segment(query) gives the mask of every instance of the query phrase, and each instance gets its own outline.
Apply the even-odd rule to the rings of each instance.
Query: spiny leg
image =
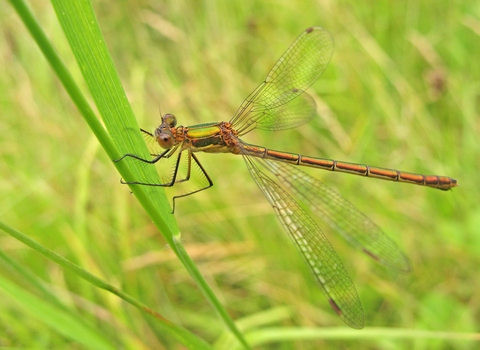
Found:
[[[125,184],[135,184],[148,186],[169,187],[173,187],[176,182],[176,178],[177,176],[180,163],[181,157],[182,152],[179,152],[175,167],[174,173],[172,177],[172,179],[169,183],[161,184],[144,183],[140,182],[124,182],[122,178],[120,183]],[[128,156],[129,156],[147,163],[152,164],[153,164],[163,157],[169,150],[167,150],[158,157],[151,161],[146,160],[133,155],[128,155],[128,154],[123,157]],[[167,158],[171,156],[173,152],[169,154],[164,158]],[[186,180],[184,179],[180,181],[177,182],[182,182]],[[176,148],[173,149],[176,150]]]
[[[143,162],[151,164],[154,164],[163,158],[168,158],[177,150],[178,146],[175,147],[171,149],[168,149],[159,155],[155,154],[151,155],[156,156],[153,160],[147,160],[132,154],[126,154],[119,159],[118,160],[114,160],[114,162],[118,162],[127,157],[130,157]]]
[[[173,209],[172,214],[174,213],[175,209],[175,200],[178,198],[185,197],[209,188],[213,186],[213,182],[212,181],[194,153],[189,150],[188,174],[187,179],[189,179],[191,170],[191,158],[193,158],[196,163],[199,167],[200,169],[203,173],[209,184],[206,186],[197,190],[181,195],[173,197]]]
[[[189,150],[188,153],[188,169],[187,174],[185,178],[180,180],[176,180],[178,173],[181,157],[182,152],[179,153],[176,163],[174,173],[172,179],[169,183],[161,184],[156,184],[137,182],[125,182],[121,178],[121,184],[135,184],[149,186],[167,187],[171,187],[178,183],[185,182],[190,180],[191,172],[191,159],[192,157],[204,175],[208,182],[208,186],[199,189],[185,194],[173,197],[173,208],[172,215],[175,210],[175,199],[187,196],[201,191],[209,188],[213,186],[213,182],[212,181],[203,167],[196,156]],[[121,158],[115,161],[116,163],[126,157],[130,157],[149,164],[154,164],[163,158],[169,158],[174,154],[178,147],[178,145],[172,149],[167,150],[161,154],[156,156],[153,160],[147,160],[132,154],[126,154]]]
[[[190,155],[191,152],[189,150],[188,161],[187,174],[185,178],[180,180],[175,181],[175,183],[180,183],[185,182],[190,180],[191,170],[191,159],[192,157]]]

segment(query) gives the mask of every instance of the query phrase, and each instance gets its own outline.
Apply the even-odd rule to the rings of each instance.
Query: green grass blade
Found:
[[[0,286],[6,293],[10,299],[19,301],[21,306],[25,308],[26,313],[44,323],[66,337],[85,346],[90,349],[116,349],[117,347],[108,339],[93,325],[87,326],[74,315],[66,311],[51,304],[20,287],[0,275]]]
[[[88,1],[71,2],[54,1],[52,3],[92,95],[106,127],[113,139],[114,144],[103,129],[83,96],[28,8],[23,1],[10,1],[13,5],[37,42],[70,95],[111,159],[117,159],[125,153],[133,153],[146,158],[150,156],[127,98],[104,41],[91,5]],[[178,239],[180,234],[164,192],[159,188],[133,185],[131,189],[171,247],[180,259],[206,297],[221,317],[227,326],[244,347],[248,348],[246,341],[222,305],[204,279]],[[153,167],[143,167],[134,162],[120,162],[115,164],[123,178],[129,181],[140,181],[159,177]]]
[[[25,235],[0,221],[0,229],[4,231],[47,258],[99,288],[106,290],[118,296],[124,300],[155,318],[165,331],[167,331],[183,344],[191,348],[206,349],[211,349],[210,345],[187,330],[172,323],[156,312],[134,298],[99,278],[52,251]],[[53,306],[45,304],[40,305],[36,305],[36,302],[32,302],[24,303],[28,298],[23,296],[20,291],[13,292],[13,286],[4,281],[0,281],[0,285],[7,289],[11,294],[18,295],[18,299],[29,309],[40,314],[45,311],[41,308],[53,309]],[[55,311],[56,317],[52,319],[50,325],[62,322],[65,312],[56,306]],[[58,329],[62,333],[69,330]],[[44,321],[48,323],[49,319]]]
[[[370,328],[359,331],[347,328],[306,328],[308,327],[298,328],[279,327],[277,328],[273,327],[254,331],[248,334],[248,339],[256,346],[286,341],[291,341],[319,339],[331,339],[329,340],[342,339],[360,340],[371,339],[418,339],[451,340],[477,342],[480,340],[480,333],[454,332],[449,332],[393,328]]]

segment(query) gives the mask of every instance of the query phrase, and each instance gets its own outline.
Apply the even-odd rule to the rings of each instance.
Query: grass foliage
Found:
[[[480,263],[480,214],[478,176],[480,160],[480,44],[480,7],[472,1],[363,2],[353,1],[213,1],[169,0],[161,1],[96,1],[92,4],[108,51],[118,75],[129,103],[122,104],[97,77],[83,77],[93,67],[79,67],[52,4],[44,1],[31,2],[32,11],[78,87],[78,100],[65,90],[61,74],[54,71],[9,2],[0,3],[0,92],[0,225],[0,347],[24,347],[58,349],[167,349],[207,347],[230,349],[241,346],[232,331],[238,328],[252,347],[271,349],[407,349],[474,349],[479,346],[480,286],[477,269]],[[353,279],[365,309],[366,329],[359,331],[348,329],[331,309],[238,155],[198,155],[215,184],[212,189],[178,201],[174,221],[163,194],[133,188],[140,202],[119,181],[121,176],[139,176],[150,169],[115,169],[112,158],[144,144],[130,128],[154,129],[160,121],[159,111],[175,114],[182,125],[230,119],[243,99],[260,83],[269,69],[300,32],[313,24],[328,28],[335,40],[335,55],[323,76],[309,91],[317,101],[319,117],[298,129],[276,133],[254,132],[245,141],[281,150],[420,173],[446,175],[458,179],[461,186],[449,192],[335,173],[309,171],[313,175],[332,186],[384,229],[408,253],[415,271],[396,275],[350,247],[320,222]],[[55,260],[54,253],[71,261],[121,293],[128,304]],[[175,325],[172,329],[133,306],[147,306]],[[145,213],[145,201],[165,201],[153,220]],[[92,115],[101,115],[109,136],[94,119],[85,119],[86,109]],[[18,231],[44,247],[33,250],[29,240],[19,240]],[[182,246],[175,246],[173,237],[181,233]],[[54,1],[57,10],[69,2]],[[84,64],[96,53],[86,52]]]

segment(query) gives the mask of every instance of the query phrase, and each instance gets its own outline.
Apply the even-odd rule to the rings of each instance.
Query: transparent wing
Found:
[[[301,104],[289,104],[285,107],[292,111],[288,112],[279,108],[301,95],[319,78],[326,68],[332,56],[334,47],[333,40],[329,32],[320,27],[312,27],[303,32],[292,44],[276,63],[266,77],[265,81],[256,88],[243,102],[230,122],[237,131],[242,135],[256,128],[267,130],[282,130],[299,126],[311,120],[315,110],[315,105],[310,102],[311,98],[307,97],[303,100],[309,107],[300,107]]]
[[[314,212],[349,242],[382,264],[394,269],[405,272],[411,271],[411,264],[408,258],[401,250],[375,223],[362,213],[352,204],[332,189],[294,166],[287,163],[264,160],[270,171],[277,176],[283,186],[294,193]]]
[[[321,230],[313,220],[284,189],[277,184],[261,171],[251,158],[242,151],[247,166],[253,178],[273,208],[282,225],[301,254],[328,300],[332,307],[348,326],[359,329],[364,327],[364,319],[362,307],[356,290],[348,274],[338,256]],[[256,160],[268,168],[268,164],[261,160]]]
[[[316,113],[316,104],[312,97],[306,93],[299,95],[295,93],[298,96],[289,102],[273,109],[262,109],[249,115],[248,126],[245,130],[238,130],[241,136],[255,128],[271,131],[275,131],[284,130],[297,127],[306,123],[313,119]],[[292,92],[287,92],[286,95],[294,93]]]

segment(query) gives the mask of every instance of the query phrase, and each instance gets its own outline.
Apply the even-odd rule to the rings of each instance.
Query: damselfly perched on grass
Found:
[[[192,163],[204,174],[205,186],[173,198],[173,208],[177,198],[184,197],[211,187],[213,183],[197,157],[195,152],[218,153],[231,153],[242,156],[254,180],[269,202],[281,223],[303,257],[335,312],[352,328],[362,328],[364,324],[363,310],[356,290],[348,274],[336,253],[318,225],[295,200],[292,195],[296,196],[316,214],[351,243],[382,264],[401,271],[407,271],[411,269],[409,260],[393,241],[386,236],[378,226],[340,195],[316,179],[300,170],[298,166],[304,166],[420,185],[445,190],[457,187],[457,181],[449,177],[408,173],[401,171],[283,152],[245,143],[240,137],[256,129],[275,131],[294,128],[309,122],[316,114],[315,101],[304,91],[317,80],[327,67],[333,52],[333,40],[329,32],[320,27],[312,27],[302,33],[275,64],[265,79],[245,100],[229,122],[213,122],[186,127],[177,125],[176,117],[171,114],[165,114],[159,127],[152,133],[142,130],[166,151],[154,155],[151,161],[128,153],[121,158],[130,157],[152,165],[165,158],[176,159],[172,178],[164,183],[127,182],[130,184],[167,187],[190,180]],[[187,176],[179,176],[179,166],[183,157],[187,157]],[[269,175],[274,175],[278,181],[273,181]]]

